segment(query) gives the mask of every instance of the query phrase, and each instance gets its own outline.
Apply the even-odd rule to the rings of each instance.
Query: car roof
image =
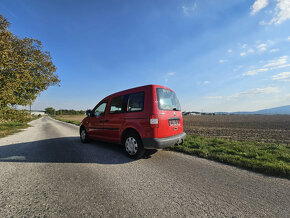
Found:
[[[110,98],[117,96],[119,96],[129,94],[133,92],[137,92],[141,91],[140,92],[144,90],[150,88],[148,87],[157,88],[163,88],[168,89],[172,91],[174,91],[169,88],[161,85],[157,85],[151,84],[150,85],[146,85],[132,88],[128,89],[118,92],[112,94],[104,98],[102,101],[107,99]]]

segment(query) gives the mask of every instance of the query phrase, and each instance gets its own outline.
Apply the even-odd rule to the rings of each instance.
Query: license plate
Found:
[[[179,125],[179,120],[175,119],[177,120],[169,120],[169,124],[170,126],[174,126]]]

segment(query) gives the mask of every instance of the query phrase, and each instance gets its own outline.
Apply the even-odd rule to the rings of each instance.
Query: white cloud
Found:
[[[290,36],[288,36],[287,40],[290,41]]]
[[[263,43],[261,44],[259,44],[256,48],[261,52],[268,50],[267,49],[267,44]]]
[[[272,18],[271,22],[270,20],[270,24],[274,23],[276,24],[280,24],[285,21],[289,19],[290,19],[290,0],[277,0],[278,3],[277,4],[275,9],[276,13],[274,18]]]
[[[253,53],[255,50],[251,48],[247,50],[247,53]]]
[[[243,98],[243,99],[255,97],[263,95],[269,95],[279,93],[282,91],[277,87],[271,86],[267,86],[269,87],[261,88],[256,88],[247,90],[243,92],[236,93],[232,95],[228,96],[205,96],[206,99],[214,99],[212,100],[223,99],[229,101],[235,101]]]
[[[231,96],[227,96],[227,99],[230,100],[242,98],[246,98],[253,97],[258,95],[273,94],[281,92],[279,91],[281,90],[277,87],[269,86],[268,87],[262,88],[256,88],[248,90],[243,92],[237,93]]]
[[[243,65],[240,65],[236,66],[236,68],[234,68],[234,71],[237,71],[244,67]]]
[[[249,48],[248,50],[240,53],[240,56],[246,56],[248,54],[253,53],[256,51],[252,48]]]
[[[290,82],[290,72],[283,72],[278,74],[277,74],[273,76],[272,75],[272,80],[276,80],[286,82]]]
[[[228,53],[232,53],[232,49],[228,49],[227,53],[228,51]],[[290,40],[290,37],[289,38]]]
[[[206,99],[211,99],[215,100],[217,99],[221,99],[224,97],[222,96],[205,96]]]
[[[174,76],[176,74],[174,72],[170,72],[166,75],[170,76]]]
[[[242,47],[243,48],[245,49],[247,46],[247,44],[243,44]]]
[[[251,14],[253,15],[257,13],[259,11],[267,6],[269,2],[267,1],[269,0],[256,0],[252,6],[251,7],[251,11],[252,9]]]
[[[203,84],[206,84],[204,85],[211,83],[208,81],[204,81]]]
[[[263,68],[259,69],[248,71],[241,76],[251,76],[259,74],[260,72],[264,72],[269,70],[266,68]]]
[[[271,49],[270,52],[271,53],[277,52],[281,49],[274,48],[276,49]]]
[[[272,69],[281,68],[281,66],[283,67],[287,67],[284,65],[287,65],[287,62],[288,56],[284,56],[280,57],[280,58],[268,61],[268,64],[264,65],[265,69],[266,68],[270,67]]]
[[[229,60],[221,59],[220,58],[219,63],[224,63],[228,61]]]
[[[197,6],[197,4],[195,1],[193,5],[186,5],[188,6],[184,5],[182,6],[183,12],[185,16],[189,16],[193,15],[196,10]]]

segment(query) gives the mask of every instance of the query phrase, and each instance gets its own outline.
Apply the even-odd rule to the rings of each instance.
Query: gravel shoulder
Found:
[[[289,205],[290,199],[290,180],[270,177],[211,161],[178,153],[160,150],[152,154],[148,158],[135,161],[129,159],[119,145],[97,142],[93,142],[85,145],[80,143],[78,133],[78,127],[73,125],[54,120],[47,117],[30,122],[31,127],[19,133],[0,139],[0,212],[4,217],[19,216],[79,217],[83,216],[124,217],[179,217],[183,216],[204,217],[262,217],[287,217],[290,213]]]

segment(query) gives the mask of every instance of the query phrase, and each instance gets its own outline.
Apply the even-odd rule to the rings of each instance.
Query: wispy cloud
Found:
[[[239,65],[235,67],[234,70],[235,71],[237,71],[244,67],[243,65]]]
[[[233,52],[232,49],[228,49],[227,51],[228,53],[232,53]],[[290,38],[290,37],[289,36],[289,38]]]
[[[254,53],[256,51],[252,48],[250,48],[246,51],[244,51],[240,53],[240,56],[245,56],[251,53]]]
[[[251,89],[228,96],[205,96],[206,99],[218,100],[217,99],[221,100],[221,99],[229,101],[235,101],[244,98],[251,98],[260,96],[265,95],[269,95],[279,93],[282,91],[277,87],[273,86],[267,86],[269,87],[261,88],[257,88]]]
[[[287,62],[288,56],[284,56],[280,57],[280,58],[268,61],[268,63],[264,65],[265,68],[269,68],[273,69],[285,67],[286,64],[287,66]]]
[[[266,68],[261,68],[259,69],[248,71],[241,76],[253,76],[259,74],[260,72],[264,72],[269,70]]]
[[[203,84],[207,85],[207,84],[211,83],[208,81],[204,81]]]
[[[243,92],[237,93],[231,96],[228,96],[228,99],[236,99],[244,97],[248,98],[249,97],[253,97],[259,95],[270,94],[279,93],[280,91],[281,90],[277,87],[270,86],[263,88],[256,88],[248,90]]]
[[[213,99],[214,100],[219,99],[223,99],[223,96],[205,96],[206,99]]]
[[[267,1],[269,0],[256,0],[252,6],[251,7],[251,14],[253,15],[255,14],[267,6],[269,2]]]
[[[290,36],[288,36],[287,40],[290,41]]]
[[[247,44],[243,44],[241,47],[244,49],[247,48],[248,45]]]
[[[267,44],[265,43],[261,43],[263,44],[259,44],[256,48],[257,48],[259,52],[263,52],[267,50]]]
[[[173,72],[168,72],[166,75],[165,79],[165,83],[167,83],[169,80],[169,78],[174,76],[176,74]]]
[[[286,82],[290,82],[290,72],[283,72],[278,74],[277,74],[273,76],[272,75],[272,80],[274,80]]]
[[[280,24],[285,21],[289,19],[290,19],[290,0],[276,0],[275,12],[272,19],[268,22],[264,21],[264,20],[260,22],[261,25]],[[252,6],[251,9],[251,14],[253,15],[257,13],[259,11],[267,6],[269,2],[267,1],[269,0],[256,0]]]
[[[268,61],[267,64],[265,64],[261,67],[257,69],[247,71],[246,73],[242,74],[242,76],[253,76],[258,74],[262,72],[265,72],[269,70],[277,69],[281,68],[290,67],[290,64],[288,62],[288,56],[280,56],[282,57],[271,60]]]
[[[271,49],[270,52],[270,53],[274,53],[279,51],[281,49],[273,48],[275,49]]]
[[[277,0],[278,2],[275,9],[276,13],[275,17],[270,21],[270,24],[274,23],[276,24],[280,24],[286,20],[290,19],[290,0]]]
[[[184,5],[182,6],[183,12],[185,16],[190,16],[194,14],[197,8],[197,4],[195,1],[193,4],[189,5]]]
[[[224,63],[228,61],[229,60],[221,59],[220,58],[219,63]]]

